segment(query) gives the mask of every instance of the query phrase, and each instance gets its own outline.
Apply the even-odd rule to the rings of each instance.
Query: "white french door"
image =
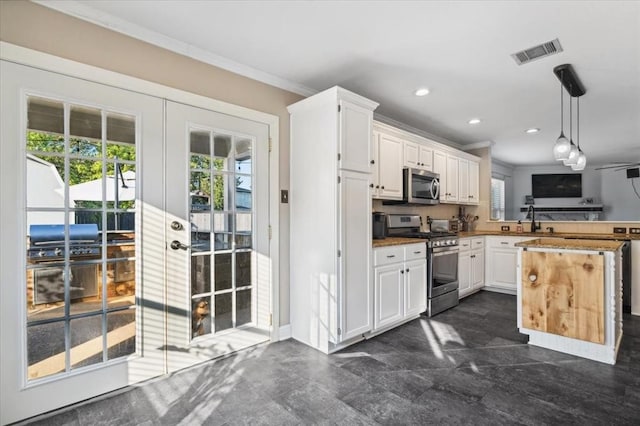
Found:
[[[172,371],[221,355],[269,340],[271,301],[269,239],[269,168],[268,125],[174,102],[167,102],[167,175],[169,179],[166,187],[168,247],[168,369]]]
[[[271,338],[272,276],[269,231],[270,194],[269,125],[10,62],[0,61],[1,122],[0,139],[0,359],[1,390],[0,424],[20,420],[265,341]]]
[[[0,212],[1,218],[0,267],[2,423],[19,420],[165,373],[164,354],[165,333],[163,256],[165,240],[162,230],[163,100],[33,68],[2,61],[0,65],[2,101]]]

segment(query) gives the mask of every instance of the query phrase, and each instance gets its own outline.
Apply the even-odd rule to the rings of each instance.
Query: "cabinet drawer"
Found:
[[[466,252],[471,250],[472,248],[472,238],[460,238],[459,241],[459,252]]]
[[[471,241],[471,249],[474,250],[479,249],[483,249],[485,245],[485,242],[483,237],[480,237],[476,238],[472,238]]]
[[[390,247],[383,247],[374,249],[374,266],[380,266],[394,263],[403,262],[404,258],[404,246],[392,246]]]
[[[416,244],[408,245],[404,246],[404,260],[406,261],[415,260],[426,259],[426,243],[422,243],[420,244]]]
[[[535,239],[533,238],[511,237],[487,237],[487,243],[488,247],[495,248],[515,248],[515,244],[521,241],[531,239]]]

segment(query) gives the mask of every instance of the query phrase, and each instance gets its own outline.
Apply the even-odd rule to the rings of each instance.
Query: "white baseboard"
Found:
[[[292,337],[292,332],[290,323],[286,325],[282,326],[279,329],[279,340],[284,340],[288,339]]]

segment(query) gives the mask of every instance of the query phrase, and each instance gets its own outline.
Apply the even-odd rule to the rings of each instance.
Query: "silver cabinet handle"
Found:
[[[423,252],[419,251],[414,251],[414,254],[420,254]]]
[[[393,258],[397,256],[394,255],[387,255],[387,258]]]
[[[502,245],[507,245],[510,243],[506,242],[501,242]]]
[[[170,247],[174,250],[179,250],[177,249],[185,250],[189,249],[189,246],[184,244],[179,241],[175,240],[174,240],[170,243]]]

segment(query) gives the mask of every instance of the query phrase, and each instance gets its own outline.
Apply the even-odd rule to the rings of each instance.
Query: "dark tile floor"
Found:
[[[475,425],[524,424],[640,424],[640,317],[625,316],[625,334],[616,366],[611,366],[527,345],[526,337],[517,332],[515,296],[481,292],[463,300],[459,306],[431,319],[421,318],[333,355],[326,356],[293,340],[252,348],[228,358],[208,363],[117,393],[62,410],[32,424],[53,425],[135,425],[336,424],[471,424]]]

